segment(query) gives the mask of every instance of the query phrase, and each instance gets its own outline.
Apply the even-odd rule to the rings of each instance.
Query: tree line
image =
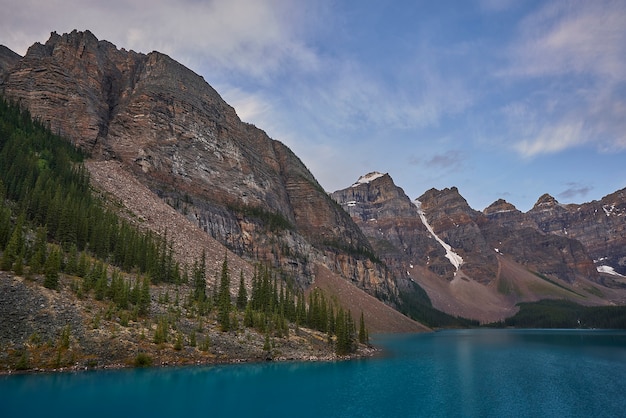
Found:
[[[226,256],[212,293],[208,294],[205,252],[189,269],[175,261],[172,242],[167,239],[167,230],[162,236],[143,230],[120,217],[90,187],[89,174],[83,164],[86,154],[65,139],[54,134],[41,123],[32,119],[28,111],[0,98],[0,252],[0,269],[30,276],[44,275],[44,286],[57,290],[61,273],[74,276],[73,290],[81,297],[91,293],[97,300],[111,300],[120,310],[132,309],[136,314],[147,315],[150,304],[150,283],[190,284],[189,301],[201,316],[215,311],[221,330],[228,331],[237,328],[238,312],[242,314],[244,326],[254,328],[268,336],[286,336],[289,331],[288,323],[325,332],[339,355],[353,353],[357,348],[357,342],[368,343],[368,337],[362,313],[358,329],[350,311],[345,310],[317,289],[306,295],[267,267],[257,265],[249,296],[241,273],[238,293],[233,301],[230,294],[230,273]],[[137,275],[134,280],[126,278],[121,272]]]
[[[520,310],[513,316],[500,323],[491,325],[507,326],[523,328],[591,328],[614,329],[626,329],[626,306],[597,306],[593,307],[583,306],[567,300],[545,300],[537,302],[518,303]]]
[[[357,343],[369,344],[369,337],[362,312],[360,317],[358,331],[350,310],[346,311],[335,301],[329,298],[319,289],[313,289],[306,298],[304,291],[295,288],[293,284],[277,276],[276,272],[263,265],[257,263],[251,282],[251,288],[249,293],[242,273],[240,271],[238,289],[236,297],[230,297],[231,275],[228,265],[228,258],[224,257],[221,269],[211,293],[207,288],[203,270],[205,255],[203,252],[200,260],[194,263],[193,274],[193,286],[190,297],[198,307],[198,312],[205,315],[215,311],[218,323],[222,331],[229,331],[238,328],[237,312],[243,314],[243,326],[254,329],[269,336],[284,337],[289,334],[288,322],[294,324],[297,331],[301,326],[327,333],[329,343],[333,344],[337,354],[342,355],[353,353],[359,348]]]
[[[121,218],[112,210],[91,190],[88,173],[83,164],[84,152],[32,119],[28,111],[1,98],[0,103],[0,249],[3,253],[0,267],[4,270],[17,270],[20,274],[27,265],[26,273],[46,273],[46,286],[54,288],[58,285],[57,277],[59,272],[83,275],[83,271],[73,271],[72,263],[78,255],[84,254],[117,267],[126,272],[135,272],[148,276],[153,283],[182,281],[180,266],[174,260],[172,246],[167,237],[144,231]]]

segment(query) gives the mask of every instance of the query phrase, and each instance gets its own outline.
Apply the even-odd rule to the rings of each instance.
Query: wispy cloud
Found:
[[[541,127],[537,133],[533,135],[531,139],[524,139],[514,144],[514,149],[525,157],[532,157],[539,154],[546,154],[559,152],[584,143],[586,139],[583,135],[582,126],[582,122],[578,121],[572,121],[572,123],[563,122],[562,124],[554,123],[547,124]]]
[[[237,114],[242,121],[250,123],[261,123],[259,127],[265,129],[267,128],[263,121],[269,122],[269,117],[273,112],[273,106],[267,102],[265,98],[257,94],[250,93],[237,87],[227,86],[218,86],[221,95],[225,98],[226,102],[235,108]]]
[[[593,189],[592,187],[575,182],[571,182],[566,184],[567,188],[558,194],[559,198],[567,200],[572,200],[576,198],[583,198],[587,196]]]
[[[626,19],[626,5],[621,1],[606,0],[593,2],[581,1],[573,1],[551,2],[522,22],[519,38],[511,49],[512,66],[509,70],[513,74],[524,76],[551,76],[576,73],[607,77],[619,80],[626,78],[626,62],[624,58],[626,51],[626,31],[623,26]]]
[[[303,42],[304,37],[298,36],[306,26],[306,9],[285,0],[219,0],[207,1],[185,0],[174,2],[163,0],[140,0],[131,2],[116,0],[108,2],[69,0],[61,2],[43,2],[35,0],[25,0],[11,5],[11,14],[3,13],[8,19],[0,18],[0,37],[19,53],[23,53],[35,40],[45,41],[50,31],[68,32],[74,29],[88,29],[101,39],[106,39],[123,47],[145,52],[156,50],[173,55],[175,59],[192,66],[203,64],[225,71],[237,71],[249,76],[261,78],[266,77],[286,66],[302,68],[314,68],[317,64],[316,54]],[[31,39],[34,33],[40,39]]]
[[[508,50],[510,60],[507,69],[500,74],[509,82],[522,86],[540,82],[541,86],[506,106],[504,111],[513,135],[517,137],[512,148],[525,157],[558,152],[583,145],[590,145],[601,151],[626,149],[626,26],[626,3],[608,0],[589,2],[552,2],[522,21],[517,38]]]
[[[423,166],[427,168],[447,171],[456,170],[463,166],[464,162],[463,154],[457,150],[448,150],[425,158],[413,156],[409,158],[409,164],[414,165]]]

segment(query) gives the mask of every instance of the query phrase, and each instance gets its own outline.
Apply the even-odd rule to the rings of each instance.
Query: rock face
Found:
[[[407,278],[421,285],[427,292],[435,307],[453,314],[487,320],[512,314],[516,302],[557,297],[574,298],[580,303],[601,304],[606,302],[579,290],[563,291],[586,286],[590,289],[596,286],[625,287],[621,281],[616,282],[598,273],[594,258],[619,273],[624,254],[623,190],[597,203],[564,207],[549,195],[542,196],[532,210],[525,214],[501,198],[481,212],[473,210],[455,187],[440,190],[431,189],[412,202],[387,174],[371,173],[362,177],[350,187],[330,194],[346,210],[367,236],[376,252],[391,269],[400,287]]]
[[[6,47],[0,44],[0,83],[2,80],[2,74],[7,72],[22,58],[20,56]]]
[[[34,44],[22,59],[8,58],[2,68],[0,91],[7,97],[19,101],[30,110],[31,114],[90,153],[94,160],[115,160],[158,195],[212,236],[240,255],[269,262],[296,275],[304,287],[314,278],[312,264],[320,262],[370,291],[392,299],[394,291],[381,266],[370,269],[372,249],[368,241],[349,216],[334,203],[299,159],[283,144],[268,137],[265,132],[240,120],[235,112],[203,78],[165,55],[157,52],[146,54],[120,49],[106,41],[100,41],[91,32],[74,32],[61,35],[53,33],[45,44]]]
[[[384,258],[386,262],[396,266],[401,271],[407,269],[402,266],[406,260],[417,263],[430,257],[434,260],[442,259],[446,253],[432,238],[420,220],[417,207],[411,202],[402,189],[396,186],[388,174],[371,173],[361,178],[350,187],[332,193],[331,197],[336,200],[353,219],[369,239],[377,255]]]
[[[535,205],[526,215],[545,233],[572,238],[582,243],[589,255],[595,260],[598,267],[609,267],[621,275],[626,275],[626,188],[604,197],[600,200],[582,204],[561,205],[553,198],[542,196]]]

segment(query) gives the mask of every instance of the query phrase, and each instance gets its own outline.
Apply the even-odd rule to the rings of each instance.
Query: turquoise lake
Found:
[[[218,366],[171,368],[5,376],[0,377],[0,417],[80,416],[89,418],[138,416],[147,417],[453,417],[626,417],[626,331],[548,330],[456,330],[412,335],[379,336],[373,341],[385,350],[385,355],[370,359],[325,363],[270,363]]]

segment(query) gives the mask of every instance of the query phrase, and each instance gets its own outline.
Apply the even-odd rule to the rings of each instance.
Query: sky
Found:
[[[332,0],[142,0],[132,1],[110,0],[0,0],[0,43],[22,55],[35,42],[45,43],[52,31],[90,30],[98,39],[110,41],[120,48],[146,53],[156,50],[167,54],[204,77],[237,112],[240,118],[262,129],[294,151],[328,192],[348,187],[362,175],[374,171],[388,173],[412,200],[433,187],[439,189],[456,186],[473,209],[482,210],[500,197],[527,212],[542,194],[549,193],[562,203],[591,202],[626,186],[626,1],[597,0],[549,1],[517,0],[416,0],[412,1]]]

